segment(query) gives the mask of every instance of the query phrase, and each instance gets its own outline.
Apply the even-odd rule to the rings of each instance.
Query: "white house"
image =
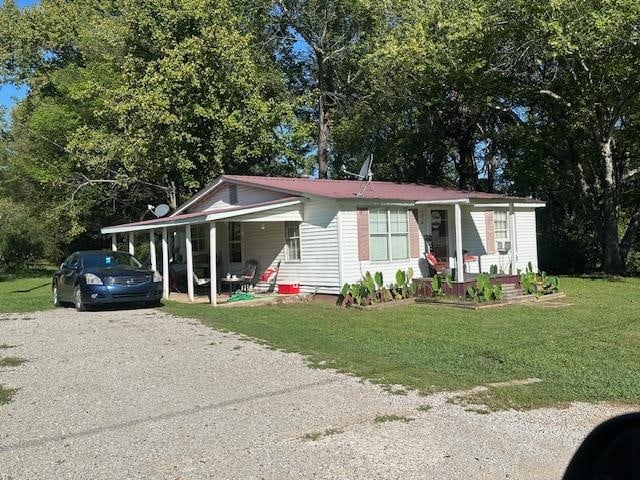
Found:
[[[423,271],[426,240],[431,240],[433,254],[455,273],[455,282],[465,282],[464,274],[489,271],[492,265],[502,272],[515,274],[530,263],[538,270],[535,209],[544,206],[543,202],[532,199],[450,189],[421,184],[394,183],[390,182],[224,175],[198,193],[167,217],[102,228],[102,233],[112,235],[112,246],[116,250],[117,234],[129,233],[129,250],[133,254],[134,234],[144,232],[149,236],[152,267],[156,269],[156,238],[161,235],[161,272],[169,272],[169,261],[185,264],[188,296],[192,300],[194,296],[193,271],[201,271],[215,279],[228,272],[241,270],[244,262],[251,259],[258,262],[258,274],[279,264],[278,282],[300,283],[302,291],[337,294],[344,282],[357,282],[366,271],[382,271],[388,282],[392,281],[397,270],[412,267],[418,276]],[[211,285],[210,299],[213,304],[217,302],[216,280]],[[165,298],[169,295],[169,275],[163,274]]]

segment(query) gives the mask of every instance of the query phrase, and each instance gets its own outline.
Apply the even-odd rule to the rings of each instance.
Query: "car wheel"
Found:
[[[81,312],[86,311],[86,306],[83,301],[82,298],[81,290],[79,286],[76,286],[74,290],[74,304],[77,311]]]
[[[59,298],[57,282],[54,282],[52,288],[52,301],[53,305],[57,307],[61,306],[61,303]]]
[[[161,306],[161,301],[159,300],[155,300],[147,302],[146,301],[145,306],[148,308],[156,308]]]

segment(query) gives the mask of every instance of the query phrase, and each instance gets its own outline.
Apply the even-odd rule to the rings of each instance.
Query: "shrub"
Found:
[[[502,286],[498,283],[494,285],[491,283],[489,275],[485,274],[481,274],[477,277],[475,286],[469,286],[467,290],[467,296],[470,300],[479,302],[500,300],[502,297]]]
[[[559,281],[557,277],[548,277],[544,271],[539,274],[533,272],[531,261],[529,263],[526,272],[522,273],[520,277],[520,282],[523,293],[527,294],[534,295],[538,298],[543,295],[559,292]]]
[[[339,301],[339,305],[346,306],[354,305],[365,306],[377,303],[398,300],[415,296],[418,288],[418,284],[412,281],[414,270],[410,268],[406,271],[402,270],[398,270],[395,275],[396,283],[385,286],[382,272],[376,272],[373,276],[368,270],[360,281],[352,284],[346,282],[341,291]]]
[[[30,213],[25,207],[6,200],[0,202],[0,270],[14,272],[27,268],[42,257],[44,248],[43,235],[39,222]]]

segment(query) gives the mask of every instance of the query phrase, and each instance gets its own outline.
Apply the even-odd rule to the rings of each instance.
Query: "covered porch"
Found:
[[[450,276],[461,291],[469,284],[473,283],[479,273],[490,272],[511,282],[518,272],[518,237],[516,211],[525,205],[511,201],[499,202],[486,202],[475,200],[462,199],[437,202],[416,202],[414,213],[424,244],[425,258],[421,258],[419,264],[421,278],[428,278],[436,271],[445,276]]]
[[[302,199],[293,197],[276,201],[249,205],[225,207],[202,212],[188,213],[162,218],[103,228],[101,233],[111,235],[111,249],[118,250],[118,241],[124,237],[129,253],[136,255],[136,245],[148,248],[149,263],[151,268],[161,273],[163,280],[163,298],[195,302],[206,302],[216,305],[227,301],[231,293],[243,286],[242,273],[249,260],[256,264],[253,274],[252,284],[258,283],[261,277],[266,278],[266,286],[278,276],[273,275],[277,261],[277,253],[286,248],[285,233],[287,224],[299,224],[302,220]],[[268,241],[270,248],[266,252],[263,243]]]

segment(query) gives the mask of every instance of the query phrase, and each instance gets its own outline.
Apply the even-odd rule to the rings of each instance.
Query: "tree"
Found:
[[[363,0],[276,0],[273,14],[278,26],[277,32],[280,38],[280,62],[289,74],[291,88],[300,95],[312,99],[312,105],[303,105],[299,112],[303,118],[311,116],[316,128],[316,139],[314,147],[319,178],[327,178],[331,161],[332,131],[337,115],[348,106],[350,84],[360,75],[357,65],[357,58],[361,55],[366,38],[375,28],[376,19],[382,19],[375,12],[373,5]]]
[[[632,0],[615,1],[591,0],[580,3],[550,0],[543,2],[511,2],[502,6],[511,14],[509,34],[504,36],[502,50],[505,60],[499,65],[506,73],[519,82],[524,93],[522,99],[529,107],[529,122],[537,124],[553,124],[564,133],[558,145],[563,161],[556,172],[569,175],[583,209],[582,220],[592,219],[601,251],[601,269],[608,273],[623,273],[627,256],[640,224],[640,197],[637,186],[640,175],[640,161],[637,155],[637,141],[631,142],[626,132],[635,129],[640,98],[640,32],[638,21],[640,17],[640,4]]]

